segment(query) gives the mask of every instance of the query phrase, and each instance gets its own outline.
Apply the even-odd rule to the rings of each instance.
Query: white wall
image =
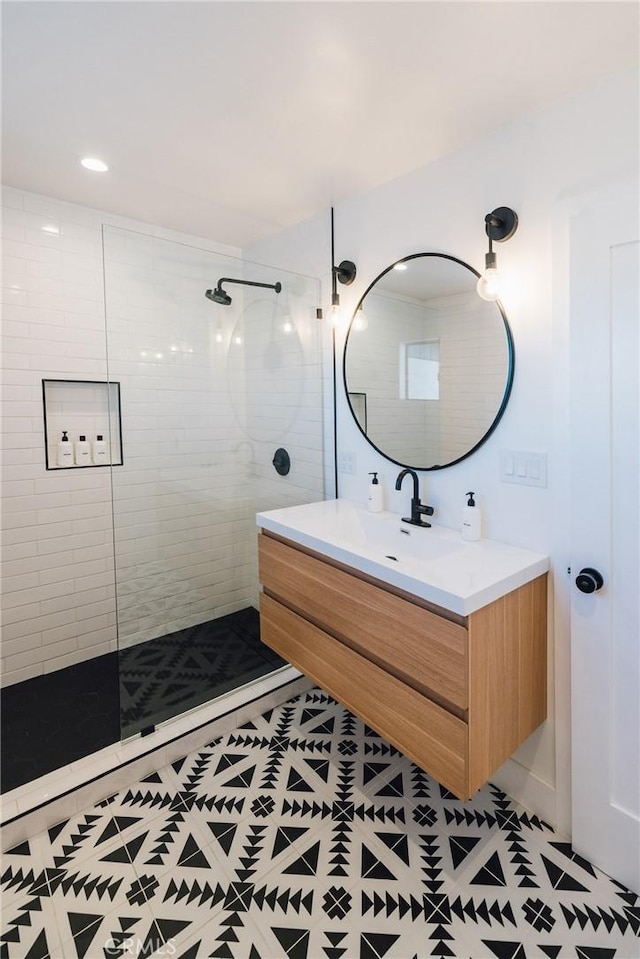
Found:
[[[484,214],[501,204],[513,207],[521,218],[518,232],[507,244],[495,246],[508,283],[502,298],[515,340],[515,381],[510,403],[496,431],[477,453],[455,467],[421,474],[422,499],[436,508],[434,521],[447,527],[459,528],[465,490],[476,489],[483,512],[483,535],[550,554],[552,562],[550,610],[549,718],[495,778],[512,794],[564,829],[569,828],[568,711],[569,695],[566,554],[568,542],[565,469],[567,433],[566,301],[558,291],[566,274],[566,262],[553,256],[562,247],[561,212],[568,198],[624,176],[638,176],[638,84],[636,72],[624,72],[582,94],[542,110],[450,156],[364,195],[335,206],[336,261],[348,257],[357,263],[358,274],[353,286],[340,288],[342,303],[352,309],[372,279],[391,263],[409,254],[426,251],[449,253],[482,270],[486,248]],[[338,450],[355,453],[356,475],[339,475],[339,495],[365,503],[368,471],[377,469],[384,484],[388,507],[399,514],[406,505],[407,490],[397,494],[393,488],[398,468],[379,456],[366,442],[350,418],[339,375],[338,416]],[[254,258],[320,273],[325,279],[325,304],[329,298],[329,210],[325,215],[256,245],[248,252]],[[548,455],[548,487],[540,488],[504,484],[499,478],[500,451],[504,449],[540,451]]]

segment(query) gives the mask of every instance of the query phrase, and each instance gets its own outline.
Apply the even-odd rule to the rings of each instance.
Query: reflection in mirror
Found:
[[[366,393],[361,393],[349,392],[349,400],[353,414],[355,417],[362,431],[366,434],[367,430],[367,418],[366,397]]]
[[[344,365],[345,387],[354,418],[370,443],[391,461],[418,469],[438,469],[464,459],[484,441],[496,425],[506,406],[513,378],[513,345],[508,324],[500,303],[483,301],[476,292],[477,271],[463,262],[446,254],[415,254],[386,269],[370,286],[355,310],[366,309],[368,328],[359,331],[352,320],[345,346]]]

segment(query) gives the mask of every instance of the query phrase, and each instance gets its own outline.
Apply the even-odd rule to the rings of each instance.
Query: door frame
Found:
[[[637,190],[637,180],[628,178],[599,184],[594,189],[564,198],[554,206],[551,217],[552,237],[552,353],[554,389],[553,459],[554,465],[553,528],[552,551],[555,569],[555,600],[553,606],[553,624],[555,637],[554,664],[556,806],[555,825],[560,832],[572,835],[572,764],[573,748],[571,682],[572,610],[575,572],[570,572],[573,546],[571,536],[571,454],[570,389],[571,357],[570,240],[571,218],[581,211],[603,202],[603,198],[615,191],[633,187]]]

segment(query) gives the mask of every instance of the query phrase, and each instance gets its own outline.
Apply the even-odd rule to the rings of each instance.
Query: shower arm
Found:
[[[264,283],[253,281],[223,277],[218,280],[217,285],[217,289],[221,289],[221,285],[224,283],[232,283],[242,285],[272,289],[277,293],[280,293],[282,286],[279,281],[273,284]]]

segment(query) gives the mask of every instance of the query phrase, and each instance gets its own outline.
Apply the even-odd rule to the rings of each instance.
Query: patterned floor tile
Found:
[[[2,932],[0,938],[0,956],[4,950],[11,955],[26,955],[33,947],[38,955],[40,949],[47,949],[51,952],[60,951],[61,941],[54,900],[50,894],[50,884],[42,869],[21,893],[16,892],[17,887],[11,887],[8,882],[3,883],[2,900]],[[4,869],[6,874],[7,865],[5,860]]]
[[[74,905],[65,901],[60,904],[57,918],[61,942],[61,959],[102,959],[113,956],[144,955],[144,953],[132,951],[134,942],[139,943],[145,941],[156,917],[150,905],[138,903],[133,907],[128,903],[113,909]],[[152,950],[149,944],[146,949]],[[58,959],[52,955],[50,959]]]
[[[587,863],[545,823],[490,784],[463,804],[321,690],[311,690],[137,783],[91,809],[9,851],[2,869],[3,921],[0,959],[126,959],[131,955],[196,959],[428,959],[636,959],[640,954],[640,899]]]

